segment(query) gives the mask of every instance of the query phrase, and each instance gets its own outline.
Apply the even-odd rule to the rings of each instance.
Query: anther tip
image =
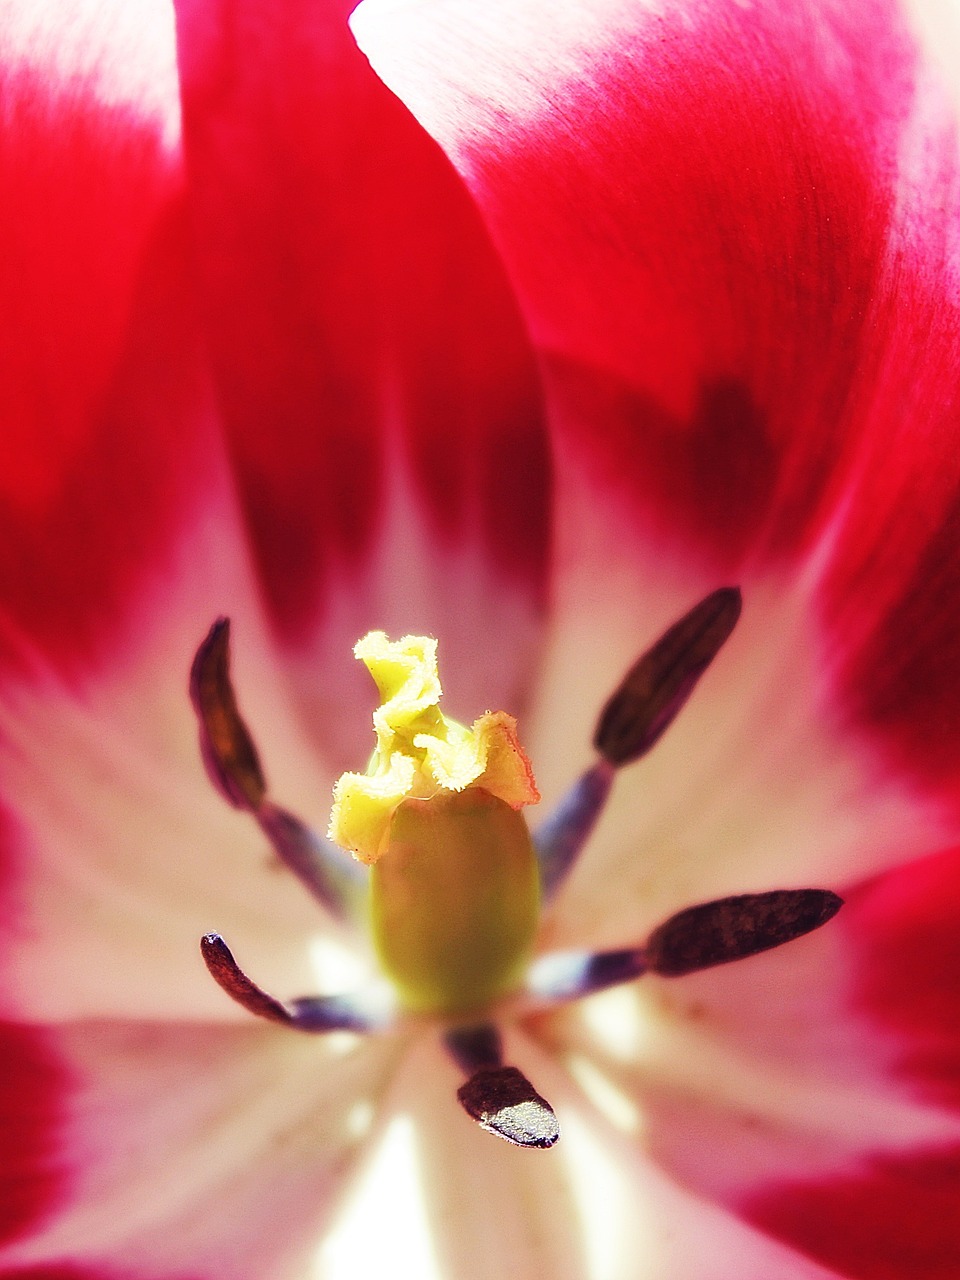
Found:
[[[822,890],[818,892],[822,895],[820,910],[820,923],[826,923],[835,916],[845,904],[845,900],[835,893],[828,890]]]
[[[458,1090],[457,1097],[466,1112],[484,1129],[517,1146],[536,1149],[551,1148],[559,1138],[559,1125],[554,1110],[518,1069],[513,1067],[498,1067],[478,1069]]]
[[[743,602],[742,589],[738,586],[730,586],[719,588],[714,594],[718,601],[723,601],[731,611],[736,610],[736,618],[742,613]]]
[[[221,614],[212,623],[196,651],[191,666],[191,692],[196,702],[199,683],[204,676],[214,655],[223,656],[229,644],[230,618]]]
[[[200,940],[200,949],[201,955],[210,973],[219,981],[224,977],[237,969],[236,962],[230,949],[221,935],[215,932],[211,932],[202,936]]]

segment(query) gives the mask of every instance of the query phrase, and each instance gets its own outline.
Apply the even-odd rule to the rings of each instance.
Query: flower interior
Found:
[[[689,907],[668,918],[641,944],[631,940],[615,951],[534,954],[541,915],[581,854],[619,771],[654,748],[734,629],[742,606],[738,589],[720,588],[690,610],[633,664],[600,713],[594,738],[597,760],[573,785],[551,816],[531,835],[523,810],[541,799],[512,715],[486,711],[469,728],[443,715],[436,640],[412,635],[391,642],[383,632],[372,631],[354,646],[378,686],[381,702],[373,717],[377,743],[364,773],[345,772],[336,784],[327,841],[270,799],[256,747],[238,709],[229,674],[229,622],[218,619],[195,655],[190,690],[200,723],[202,754],[213,782],[230,803],[254,816],[282,861],[333,911],[368,928],[392,999],[375,990],[280,1000],[264,992],[243,972],[219,934],[206,934],[200,946],[209,971],[223,989],[249,1012],[303,1032],[384,1032],[407,1018],[436,1018],[448,1050],[466,1078],[457,1095],[465,1112],[480,1126],[519,1146],[551,1147],[560,1134],[555,1112],[517,1067],[504,1063],[498,1022],[652,974],[673,978],[780,946],[826,923],[843,904],[830,890],[805,888],[746,893]]]

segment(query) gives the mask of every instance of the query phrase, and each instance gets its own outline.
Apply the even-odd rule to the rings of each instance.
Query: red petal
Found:
[[[153,1276],[140,1273],[136,1275],[128,1271],[121,1273],[114,1270],[92,1269],[67,1262],[0,1271],[1,1280],[154,1280]]]
[[[579,489],[626,509],[629,532],[670,545],[718,579],[818,546],[830,576],[821,602],[849,713],[885,736],[899,764],[940,789],[960,779],[960,718],[953,714],[960,645],[954,615],[960,591],[960,458],[956,446],[960,328],[957,299],[958,183],[955,110],[892,5],[792,2],[746,10],[732,0],[704,6],[570,3],[559,18],[538,0],[503,7],[494,23],[468,3],[408,8],[368,1],[353,20],[376,65],[454,157],[483,207],[546,361],[561,439],[559,482],[564,511]]]
[[[960,1111],[960,889],[960,848],[951,849],[877,877],[847,894],[847,905],[837,922],[856,947],[858,962],[858,1002],[873,1022],[894,1034],[892,1072],[914,1095]],[[866,1153],[859,1172],[806,1183],[799,1180],[784,1183],[748,1200],[746,1211],[751,1220],[856,1280],[953,1280],[960,1268],[960,1144],[905,1154]]]
[[[6,196],[2,217],[0,380],[4,427],[0,490],[0,647],[5,653],[31,642],[68,658],[100,642],[143,572],[143,558],[202,478],[204,457],[196,442],[199,383],[185,285],[177,150],[177,100],[172,23],[162,5],[75,7],[69,22],[59,6],[30,2],[11,10],[4,31],[2,81],[5,109],[0,166]]]
[[[46,1037],[38,1031],[11,1024],[0,1024],[0,1129],[3,1133],[3,1162],[0,1168],[0,1241],[15,1238],[46,1216],[57,1201],[63,1173],[54,1156],[54,1135],[62,1114],[68,1082],[64,1070],[50,1051]]]
[[[546,542],[549,483],[537,382],[531,356],[500,267],[471,203],[447,161],[370,70],[345,28],[346,7],[295,2],[274,6],[224,0],[218,6],[181,4],[179,37],[184,86],[185,135],[202,282],[219,393],[264,586],[282,633],[300,639],[313,623],[334,574],[359,573],[381,526],[389,495],[388,470],[408,458],[418,496],[441,544],[475,538],[485,559],[540,590]]]
[[[945,446],[921,438],[908,447],[892,445],[886,461],[875,460],[865,500],[852,512],[846,529],[843,555],[824,592],[823,607],[838,668],[838,683],[846,713],[884,741],[895,766],[960,803],[960,716],[956,714],[958,672],[960,668],[960,630],[955,623],[960,594],[960,466],[953,424],[945,431]]]
[[[891,316],[895,282],[883,270],[897,193],[893,180],[904,113],[910,110],[914,69],[910,44],[888,7],[792,4],[746,11],[733,3],[670,6],[664,14],[641,6],[571,4],[558,22],[535,0],[499,11],[496,26],[466,4],[446,6],[442,25],[435,7],[360,11],[357,27],[376,64],[453,155],[477,195],[509,264],[534,335],[550,359],[552,383],[566,431],[599,482],[635,505],[640,521],[681,533],[727,571],[761,543],[767,556],[802,544],[823,525],[864,422],[849,411],[851,396],[876,375],[876,356],[901,357],[906,335]],[[917,254],[902,265],[909,274],[930,265]],[[944,302],[935,286],[926,304]]]
[[[122,614],[144,585],[149,568],[164,560],[212,475],[211,443],[197,418],[204,396],[193,353],[184,349],[185,311],[182,292],[181,229],[173,217],[146,251],[118,366],[111,371],[98,410],[79,426],[79,439],[62,449],[53,441],[42,454],[49,462],[42,493],[18,489],[21,470],[11,470],[8,500],[0,514],[0,590],[4,603],[0,649],[7,662],[21,661],[35,644],[68,670],[81,657],[113,641]]]
[[[862,1176],[832,1178],[811,1186],[797,1185],[776,1190],[748,1204],[746,1212],[751,1221],[852,1280],[955,1280],[960,1268],[960,1148],[898,1159],[874,1157]]]
[[[960,1111],[960,850],[958,846],[881,875],[846,895],[847,906],[838,924],[847,930],[858,950],[859,1002],[872,1020],[895,1033],[898,1052],[895,1071],[921,1096]]]

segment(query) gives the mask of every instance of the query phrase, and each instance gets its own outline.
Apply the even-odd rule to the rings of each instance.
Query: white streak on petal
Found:
[[[903,8],[930,62],[939,69],[943,83],[953,94],[960,110],[960,4],[955,0],[904,0]]]
[[[352,1137],[359,1138],[365,1137],[369,1133],[375,1117],[375,1109],[371,1101],[364,1099],[354,1104],[346,1114],[345,1121],[346,1130]]]
[[[514,8],[510,14],[516,48],[522,49],[523,66],[499,63],[495,57],[475,57],[470,61],[471,83],[466,90],[461,81],[463,67],[450,67],[450,48],[496,50],[502,39],[503,18],[495,9],[478,6],[467,0],[364,0],[349,20],[359,44],[391,88],[408,104],[431,134],[450,146],[459,167],[469,172],[471,146],[509,131],[520,137],[541,117],[554,116],[573,82],[582,87],[590,71],[596,47],[618,47],[620,33],[636,28],[638,4],[633,0],[611,0],[590,6],[571,0],[559,0],[550,7],[550,33],[541,30],[542,14]],[[655,13],[665,8],[661,0],[642,0],[641,7]],[[437,84],[454,83],[458,93],[437,92]]]
[[[274,799],[323,829],[333,773],[303,731],[263,623],[232,504],[226,495],[208,495],[209,506],[185,524],[185,535],[166,563],[145,567],[143,589],[103,666],[70,686],[38,662],[29,681],[5,685],[0,696],[0,790],[16,808],[9,817],[14,855],[8,926],[0,952],[5,1008],[14,1014],[53,1019],[105,1015],[233,1018],[243,1016],[214,985],[199,959],[198,938],[212,929],[224,934],[243,968],[282,998],[360,985],[371,965],[351,938],[332,936],[330,918],[292,875],[281,867],[252,818],[230,809],[205,775],[187,689],[192,654],[218,613],[233,616],[234,678],[240,705],[259,746]],[[308,944],[323,935],[323,953]]]
[[[573,1200],[576,1226],[585,1250],[580,1277],[589,1280],[703,1280],[771,1280],[824,1280],[832,1274],[771,1240],[734,1215],[692,1194],[671,1180],[647,1156],[643,1141],[593,1107],[552,1059],[528,1041],[518,1040],[512,1051],[561,1117],[562,1137],[555,1150]]]
[[[347,1206],[332,1226],[308,1273],[312,1280],[351,1280],[355,1277],[387,1275],[416,1277],[420,1280],[445,1280],[439,1270],[425,1209],[417,1151],[417,1136],[410,1117],[396,1113],[389,1121],[351,1188]]]
[[[136,111],[138,117],[158,125],[158,136],[170,151],[179,146],[180,117],[173,7],[161,1],[105,4],[103,0],[48,0],[28,0],[24,3],[7,3],[2,7],[4,64],[19,64],[36,70],[46,81],[71,86],[82,83],[87,94],[105,106]],[[106,50],[104,32],[110,33]]]
[[[645,1003],[637,998],[635,989],[631,983],[598,994],[580,1003],[579,1010],[599,1049],[620,1061],[634,1061],[648,1045],[654,1026]]]
[[[463,1078],[441,1046],[435,1032],[429,1032],[413,1045],[387,1102],[411,1118],[417,1133],[417,1168],[429,1224],[436,1246],[439,1271],[444,1280],[540,1280],[583,1280],[580,1229],[567,1178],[556,1154],[564,1139],[549,1151],[522,1150],[479,1128],[461,1109],[455,1093]],[[507,1061],[517,1064],[552,1103],[552,1097],[516,1050],[516,1037],[506,1038]]]
[[[568,1058],[567,1065],[572,1075],[597,1110],[619,1130],[636,1135],[642,1128],[642,1114],[636,1100],[598,1069],[592,1061],[584,1055],[573,1054]]]

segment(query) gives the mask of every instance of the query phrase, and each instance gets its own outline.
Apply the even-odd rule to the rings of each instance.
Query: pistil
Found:
[[[440,711],[441,688],[434,639],[412,635],[392,642],[381,632],[371,632],[355,645],[355,655],[365,663],[381,694],[381,705],[372,713],[377,745],[365,774],[345,773],[335,785],[329,835],[371,865],[370,918],[372,938],[383,968],[409,1012],[443,1014],[481,1009],[519,984],[531,951],[539,915],[539,887],[536,859],[521,808],[539,800],[529,761],[520,747],[515,720],[504,712],[486,712],[468,729]]]

